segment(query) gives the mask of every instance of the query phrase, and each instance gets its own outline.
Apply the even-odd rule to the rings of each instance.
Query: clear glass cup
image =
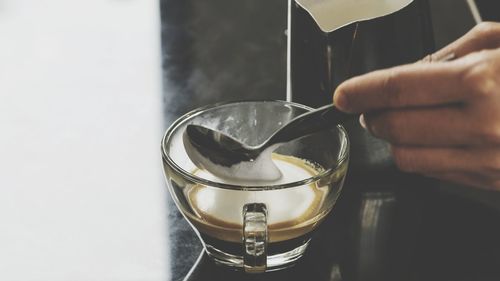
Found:
[[[349,155],[349,142],[347,134],[343,127],[339,125],[325,131],[298,139],[282,145],[273,153],[273,158],[284,174],[279,182],[264,182],[259,180],[248,182],[229,182],[218,179],[207,172],[199,169],[191,162],[184,149],[182,138],[185,127],[189,124],[197,124],[221,131],[249,145],[257,145],[263,142],[276,130],[294,118],[312,109],[303,105],[282,101],[249,101],[213,105],[198,109],[188,113],[176,120],[167,131],[162,141],[162,151],[164,172],[169,190],[178,208],[193,228],[203,243],[205,251],[216,263],[254,273],[282,269],[293,265],[303,254],[311,238],[313,232],[334,206],[340,194],[347,170]]]

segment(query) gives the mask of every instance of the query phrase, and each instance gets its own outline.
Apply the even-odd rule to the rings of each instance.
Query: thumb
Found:
[[[483,22],[473,27],[470,31],[460,38],[438,51],[437,52],[426,57],[422,60],[423,62],[444,61],[462,57],[474,52],[486,49],[494,49],[500,47],[500,23],[490,22]],[[452,53],[454,57],[450,57]]]

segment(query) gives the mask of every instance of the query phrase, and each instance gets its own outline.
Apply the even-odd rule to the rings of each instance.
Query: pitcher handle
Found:
[[[244,204],[243,211],[243,261],[244,271],[248,273],[261,273],[266,271],[267,265],[267,245],[268,241],[267,222],[267,209],[265,204],[261,203]]]

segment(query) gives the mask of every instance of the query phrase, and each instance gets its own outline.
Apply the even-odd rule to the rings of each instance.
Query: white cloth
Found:
[[[102,0],[2,0],[0,4],[0,280],[45,281],[72,280],[169,280],[167,230],[166,191],[162,175],[159,145],[163,128],[162,115],[159,2],[151,0],[106,1]]]

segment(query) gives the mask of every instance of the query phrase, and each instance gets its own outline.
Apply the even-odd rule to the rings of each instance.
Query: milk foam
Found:
[[[313,185],[304,185],[302,186],[278,190],[260,191],[243,191],[197,186],[188,192],[187,196],[191,205],[199,217],[210,217],[229,224],[242,225],[242,210],[244,205],[250,203],[265,203],[268,209],[268,225],[286,222],[297,223],[297,221],[302,221],[316,212],[320,205],[317,200],[323,200],[324,194]],[[274,162],[281,172],[283,176],[272,182],[273,185],[288,183],[304,180],[318,174],[320,171],[314,169],[303,160],[289,156],[285,157],[274,157]],[[221,179],[216,177],[205,170],[198,170],[196,173],[197,176],[211,181],[222,182],[230,184],[237,184],[248,185],[248,182],[237,181],[228,179]]]
[[[282,173],[272,159],[272,153],[278,145],[274,145],[263,151],[257,158],[252,161],[245,161],[228,167],[216,164],[211,161],[200,154],[194,149],[190,148],[186,149],[190,158],[198,167],[202,167],[206,171],[210,171],[210,177],[216,175],[218,181],[234,184],[248,184],[248,182],[260,182],[273,183],[279,181],[282,177]]]

